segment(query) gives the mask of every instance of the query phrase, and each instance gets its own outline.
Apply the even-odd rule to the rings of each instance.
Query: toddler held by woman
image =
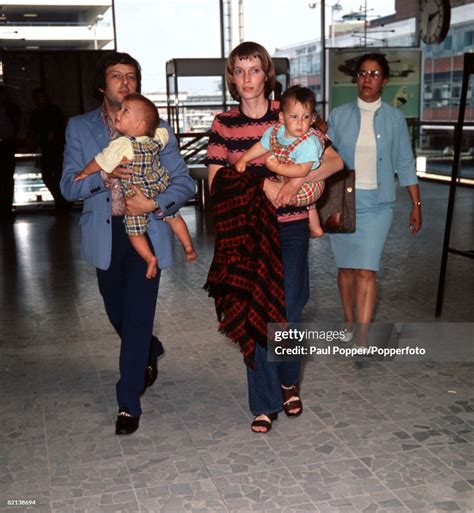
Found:
[[[279,123],[267,130],[259,141],[240,157],[234,166],[237,171],[244,172],[248,163],[271,151],[271,155],[267,157],[266,162],[268,169],[278,175],[289,179],[307,176],[310,171],[319,167],[326,139],[320,131],[311,128],[317,116],[315,110],[316,100],[314,94],[309,88],[296,85],[289,88],[281,97],[280,104]],[[312,202],[308,207],[310,237],[321,237],[324,233],[320,224],[315,202],[321,195],[324,189],[324,180],[303,184],[296,198],[296,205],[303,204],[308,204],[308,196]]]

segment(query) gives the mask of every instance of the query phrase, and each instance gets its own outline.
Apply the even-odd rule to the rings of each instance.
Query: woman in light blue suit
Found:
[[[123,217],[126,212],[132,215],[150,213],[148,231],[151,236],[160,239],[158,259],[160,269],[170,266],[172,237],[170,228],[163,218],[176,212],[194,193],[194,183],[179,152],[175,138],[167,123],[159,123],[169,131],[169,142],[160,154],[160,161],[170,174],[170,186],[153,200],[147,198],[135,187],[135,196],[125,202],[118,179],[128,176],[131,172],[126,166],[117,168],[112,174],[97,173],[81,181],[74,181],[75,174],[86,166],[116,135],[114,120],[124,97],[131,93],[140,92],[141,72],[138,62],[126,53],[113,52],[106,55],[99,64],[96,74],[96,89],[104,97],[102,106],[91,112],[72,118],[67,126],[61,191],[68,201],[84,199],[84,204],[80,222],[82,237],[82,257],[96,266],[99,286],[108,317],[121,339],[120,364],[120,378],[117,384],[117,397],[119,409],[116,426],[116,434],[130,434],[138,428],[141,413],[140,398],[146,387],[152,385],[157,375],[157,358],[164,351],[161,343],[152,333],[160,274],[153,279],[146,279],[144,263],[132,247],[125,232]]]
[[[381,93],[389,77],[389,65],[381,53],[364,54],[357,63],[358,100],[336,108],[330,113],[328,134],[347,168],[356,170],[356,233],[331,235],[330,239],[338,270],[338,285],[346,323],[350,325],[356,322],[366,325],[372,321],[376,298],[376,273],[379,269],[383,250],[392,222],[395,197],[395,175],[402,186],[406,186],[412,202],[412,207],[409,217],[409,228],[414,235],[420,230],[422,222],[420,194],[406,121],[402,112],[381,101]],[[345,337],[347,341],[352,337],[350,330]]]

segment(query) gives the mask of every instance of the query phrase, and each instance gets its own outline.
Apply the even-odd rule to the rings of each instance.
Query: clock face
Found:
[[[450,22],[450,0],[420,0],[420,36],[423,41],[428,44],[441,43],[445,38],[449,30]]]

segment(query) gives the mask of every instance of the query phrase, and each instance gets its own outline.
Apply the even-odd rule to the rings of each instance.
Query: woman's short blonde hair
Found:
[[[275,88],[275,69],[271,58],[266,49],[258,43],[252,42],[244,42],[234,48],[227,59],[225,75],[227,86],[230,93],[233,98],[238,101],[241,99],[236,87],[233,75],[235,67],[235,63],[237,59],[259,58],[260,59],[265,76],[265,81],[264,94],[267,99]]]

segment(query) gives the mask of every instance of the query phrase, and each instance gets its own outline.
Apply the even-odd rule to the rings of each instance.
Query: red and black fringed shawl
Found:
[[[263,191],[263,177],[258,177],[249,173],[239,173],[229,168],[221,168],[215,176],[212,186],[213,212],[215,231],[215,245],[214,256],[206,283],[204,287],[215,300],[216,311],[219,322],[219,330],[232,340],[239,343],[246,364],[253,367],[255,342],[267,347],[267,323],[286,323],[283,269],[277,218],[274,207],[268,200]]]

